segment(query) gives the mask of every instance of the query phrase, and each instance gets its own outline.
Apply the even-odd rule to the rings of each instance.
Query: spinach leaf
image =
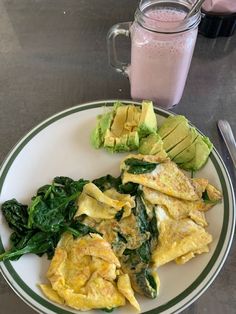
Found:
[[[68,177],[60,176],[54,178],[54,183],[61,185],[61,186],[65,191],[67,193],[67,197],[69,195],[75,194],[82,191],[85,184],[89,183],[89,181],[88,180],[80,179],[77,181],[75,181]]]
[[[109,313],[114,312],[112,311],[116,308],[101,308],[102,311]]]
[[[141,193],[138,193],[135,198],[135,206],[132,210],[138,222],[139,226],[141,232],[144,233],[149,230],[149,225],[148,216],[146,211],[146,207],[142,198]]]
[[[124,194],[131,194],[132,196],[135,195],[138,189],[139,185],[135,183],[129,182],[125,184],[122,184],[122,181],[121,176],[120,176],[116,178],[108,174],[108,175],[101,177],[92,181],[100,190],[104,192],[104,191],[109,189],[111,188],[115,188],[119,193]]]
[[[156,246],[158,241],[159,233],[157,224],[157,220],[155,212],[155,210],[153,210],[153,216],[150,221],[149,224],[149,230],[151,237],[150,236],[150,240],[151,252]]]
[[[207,190],[205,190],[202,194],[202,198],[204,202],[204,203],[209,204],[214,204],[218,202],[216,201],[214,201],[210,199],[208,195]]]
[[[152,250],[156,245],[158,237],[158,233],[157,220],[154,209],[152,217],[149,217],[147,213],[146,205],[142,197],[142,191],[138,189],[135,199],[135,206],[132,210],[134,215],[135,215],[138,227],[141,233],[147,233],[151,236],[145,241],[136,249],[124,249],[123,255],[121,259],[122,263],[122,267],[129,273],[131,279],[132,285],[136,291],[143,295],[147,296],[151,298],[155,298],[157,294],[157,287],[155,279],[149,269],[149,267],[151,260],[151,256]]]
[[[139,272],[131,276],[132,279],[135,283],[136,291],[139,292],[144,295],[151,298],[155,298],[157,295],[157,285],[155,279],[151,273],[150,269],[146,268],[144,268]]]
[[[149,240],[143,242],[141,246],[138,248],[134,250],[126,249],[123,254],[127,256],[125,263],[130,266],[132,270],[133,269],[139,264],[143,264],[148,265],[150,261],[151,255],[151,250]],[[134,215],[135,215],[138,227],[141,233],[147,233],[150,229],[148,217],[146,210],[145,204],[143,200],[141,195],[142,191],[139,191],[135,198],[135,206],[132,210]]]
[[[125,165],[129,167],[127,171],[129,173],[136,174],[140,174],[152,172],[156,167],[158,163],[153,163],[142,160],[141,160],[134,158],[130,158],[125,160]]]
[[[111,175],[108,174],[108,175],[101,177],[92,181],[101,191],[103,191],[113,188],[115,188],[117,191],[119,186],[122,183],[121,178],[120,176],[116,178]]]
[[[80,193],[80,192],[72,195],[68,197],[57,197],[44,200],[40,197],[42,196],[37,196],[33,201],[29,208],[29,227],[34,227],[46,232],[57,232],[66,220],[67,212],[70,206],[72,205],[74,209],[74,204],[71,205],[71,201],[76,200]]]
[[[99,232],[95,229],[82,223],[78,220],[74,220],[69,226],[65,226],[65,231],[69,231],[70,233],[76,237],[80,237],[86,235],[90,233],[96,233],[102,236],[103,234]]]
[[[14,260],[18,258],[27,253],[32,253],[36,254],[41,255],[46,252],[50,252],[54,251],[56,245],[54,237],[50,234],[43,232],[39,231],[32,235],[30,234],[26,234],[26,238],[23,237],[16,247],[13,247],[10,251],[4,252],[4,253],[0,255],[0,261],[10,260]]]
[[[49,259],[52,257],[56,246],[63,232],[69,231],[75,236],[80,236],[92,232],[96,232],[96,230],[73,220],[74,214],[77,209],[76,200],[85,185],[88,181],[82,179],[75,181],[67,177],[55,177],[51,185],[45,185],[39,188],[36,195],[32,199],[30,206],[22,205],[13,199],[5,202],[2,206],[2,210],[8,224],[14,231],[11,236],[12,249],[0,255],[0,261],[9,259],[14,260],[27,253],[34,253],[40,255],[47,253]]]
[[[13,199],[7,201],[2,204],[2,212],[10,228],[12,229],[19,234],[27,232],[28,228],[28,216],[27,205],[20,204],[17,200]]]
[[[119,222],[120,221],[122,217],[124,212],[124,208],[123,208],[115,214],[115,219]]]
[[[136,195],[139,187],[139,184],[131,182],[126,182],[128,183],[122,184],[119,185],[117,190],[122,194],[130,194],[132,196]]]
[[[48,232],[58,232],[62,225],[67,221],[72,219],[76,211],[76,206],[75,202],[82,190],[84,186],[88,181],[82,179],[75,181],[70,178],[66,177],[55,177],[51,186],[47,185],[42,187],[37,191],[37,195],[32,198],[32,202],[28,209],[29,216],[28,223],[28,228],[37,228],[43,231]]]
[[[148,264],[150,262],[151,258],[151,252],[150,248],[149,241],[145,241],[137,250],[138,255],[139,255],[142,262],[146,264]]]
[[[125,259],[125,263],[131,270],[135,270],[138,265],[140,264],[148,266],[149,263],[151,258],[151,253],[150,248],[149,241],[145,241],[139,248],[133,250],[129,249],[125,249],[124,253],[122,253],[128,257]]]
[[[119,232],[117,232],[118,241],[121,242],[127,243],[127,241],[125,237],[126,236],[124,236]]]

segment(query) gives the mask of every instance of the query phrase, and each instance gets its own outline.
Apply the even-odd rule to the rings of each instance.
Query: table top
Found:
[[[0,0],[0,157],[1,163],[15,143],[33,127],[53,114],[77,104],[93,100],[108,99],[130,99],[128,80],[115,72],[108,66],[106,44],[106,33],[111,26],[119,22],[132,20],[138,1],[134,0],[49,0]],[[199,35],[197,41],[184,93],[180,103],[172,110],[176,113],[186,115],[188,119],[210,138],[221,155],[227,167],[235,187],[235,173],[231,160],[224,144],[220,138],[216,125],[218,119],[223,118],[229,121],[235,135],[236,131],[236,35],[228,38],[208,39]],[[198,300],[182,313],[189,313],[200,314],[235,313],[236,301],[236,271],[235,267],[236,253],[236,246],[234,241],[228,257],[221,271],[214,282]],[[26,305],[11,289],[0,274],[0,312],[6,314],[12,314],[16,312],[20,314],[32,314],[36,312]],[[126,44],[121,44],[121,53],[127,54],[128,48]]]

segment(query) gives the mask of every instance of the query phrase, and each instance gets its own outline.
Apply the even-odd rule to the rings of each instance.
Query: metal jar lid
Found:
[[[202,10],[202,16],[201,22],[199,26],[199,33],[207,37],[213,38],[220,37],[225,37],[232,36],[236,28],[236,13],[229,14],[225,14],[209,12]]]

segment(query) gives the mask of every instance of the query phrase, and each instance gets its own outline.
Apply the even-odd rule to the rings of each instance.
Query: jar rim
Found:
[[[146,5],[143,5],[143,1],[140,1],[139,5],[135,13],[135,20],[144,28],[150,31],[160,33],[179,33],[184,32],[197,27],[200,22],[201,18],[201,10],[199,10],[190,17],[185,20],[183,18],[183,22],[178,20],[170,21],[166,21],[160,20],[156,18],[151,17],[146,13],[152,6],[156,5],[160,5],[160,8],[174,9],[182,11],[186,11],[186,15],[188,13],[191,7],[191,3],[187,0],[157,0],[153,1],[149,1]],[[155,24],[156,21],[159,24]]]

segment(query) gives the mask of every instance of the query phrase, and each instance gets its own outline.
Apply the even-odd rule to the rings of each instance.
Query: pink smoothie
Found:
[[[152,31],[145,29],[137,23],[134,23],[131,30],[132,45],[131,48],[131,65],[129,69],[129,75],[131,87],[131,96],[135,99],[150,99],[156,102],[156,104],[162,107],[169,108],[179,103],[182,95],[190,65],[197,35],[197,28],[180,33],[170,34],[165,34]],[[169,29],[177,27],[182,22],[186,13],[182,11],[178,11],[173,9],[153,9],[144,13],[151,19],[148,19],[153,27]]]
[[[236,12],[236,1],[234,0],[205,0],[205,1],[202,6],[202,7],[205,11],[217,13],[232,13]]]

